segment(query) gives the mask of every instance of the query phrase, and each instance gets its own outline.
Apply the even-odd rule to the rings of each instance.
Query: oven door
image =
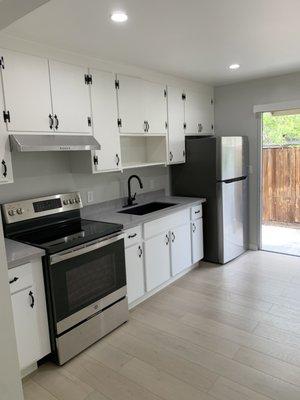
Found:
[[[126,296],[126,277],[124,243],[124,235],[115,235],[104,240],[90,243],[50,256],[48,274],[50,282],[51,294],[51,300],[56,333],[59,334],[71,328],[113,304]]]

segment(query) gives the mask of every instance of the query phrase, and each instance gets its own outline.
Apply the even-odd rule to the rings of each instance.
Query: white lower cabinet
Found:
[[[146,290],[149,291],[157,287],[168,280],[170,277],[170,245],[169,230],[155,237],[149,239],[145,241],[145,261],[146,283]]]
[[[136,226],[125,231],[125,249],[128,299],[129,305],[135,305],[139,302],[150,296],[152,291],[174,280],[190,267],[203,258],[202,206],[200,203],[195,206],[184,209],[145,223],[141,226]]]
[[[202,259],[204,255],[203,248],[203,220],[204,219],[200,218],[191,222],[191,231],[192,241],[191,239],[192,245],[192,262],[193,264],[197,262]]]
[[[39,342],[35,303],[34,305],[35,297],[35,290],[32,286],[22,290],[12,295],[12,299],[13,313],[16,337],[18,354],[20,367],[21,370],[27,367],[33,363],[38,359],[38,348],[36,344]]]
[[[187,268],[191,265],[191,241],[190,224],[186,224],[175,228],[170,231],[171,247],[171,264],[172,276],[173,276],[181,272]]]
[[[9,270],[9,279],[11,294],[14,322],[19,360],[20,370],[27,368],[51,352],[48,323],[44,286],[42,264],[41,260],[38,259],[31,262]]]
[[[143,251],[143,247],[142,243],[140,243],[127,248],[126,248],[125,252],[126,264],[127,289],[128,302],[131,303],[137,299],[144,295],[145,291],[144,286],[144,272]]]

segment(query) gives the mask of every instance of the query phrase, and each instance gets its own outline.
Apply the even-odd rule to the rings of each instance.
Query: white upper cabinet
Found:
[[[13,176],[11,156],[9,138],[4,121],[1,118],[0,125],[0,184],[10,183],[13,182]],[[1,80],[0,81],[0,110],[4,110],[3,93],[2,89]]]
[[[4,130],[1,125],[0,130],[0,184],[8,183],[12,183],[13,181],[13,176],[12,165],[11,156],[10,145],[8,135],[7,135],[5,130]]]
[[[23,54],[6,50],[0,50],[0,57],[3,57],[1,70],[3,79],[3,84],[5,104],[5,109],[8,116],[7,121],[7,127],[8,131],[30,132],[51,132],[49,121],[49,117],[52,113],[49,79],[49,69],[47,59]]]
[[[165,134],[167,130],[166,126],[167,118],[167,110],[165,92],[165,86],[161,84],[155,83],[138,78],[119,74],[117,77],[116,85],[118,97],[118,104],[120,132],[122,134]]]
[[[90,95],[89,90],[90,85],[85,81],[85,77],[88,76],[88,69],[83,67],[77,66],[55,61],[49,61],[52,99],[53,107],[54,127],[57,132],[69,133],[92,134],[91,119]]]
[[[143,87],[141,79],[128,76],[124,75],[118,75],[117,77],[116,84],[118,100],[119,126],[120,133],[144,133],[146,130],[146,125],[144,124],[143,113],[143,105],[141,99],[142,99]]]
[[[182,97],[183,93],[183,89],[168,86],[168,163],[171,164],[181,163],[185,162],[185,145],[184,122],[184,102]]]
[[[143,81],[143,94],[144,116],[146,131],[146,133],[151,134],[165,134],[167,131],[167,99],[166,86],[160,84],[147,81]]]
[[[91,70],[90,73],[92,77],[91,95],[92,107],[92,113],[94,136],[101,146],[101,150],[95,151],[93,156],[94,172],[112,171],[121,169],[120,148],[120,141],[117,123],[118,116],[117,109],[117,103],[115,89],[115,77],[113,73],[96,70]]]
[[[213,123],[214,125],[214,115],[213,92],[213,88],[209,87],[205,87],[198,91],[194,91],[189,89],[185,91],[185,133],[188,135],[203,135],[212,134],[214,130]]]

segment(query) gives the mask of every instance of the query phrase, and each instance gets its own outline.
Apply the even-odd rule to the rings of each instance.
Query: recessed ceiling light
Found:
[[[121,11],[115,11],[117,12],[113,12],[111,16],[111,20],[115,22],[124,22],[128,20],[128,17],[126,13]]]
[[[240,68],[240,65],[236,63],[235,64],[231,64],[229,67],[229,69],[234,70],[236,70]]]

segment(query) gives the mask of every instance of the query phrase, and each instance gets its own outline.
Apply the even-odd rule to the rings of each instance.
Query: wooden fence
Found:
[[[300,224],[300,146],[295,147],[271,148],[263,148],[263,222],[295,223]]]

